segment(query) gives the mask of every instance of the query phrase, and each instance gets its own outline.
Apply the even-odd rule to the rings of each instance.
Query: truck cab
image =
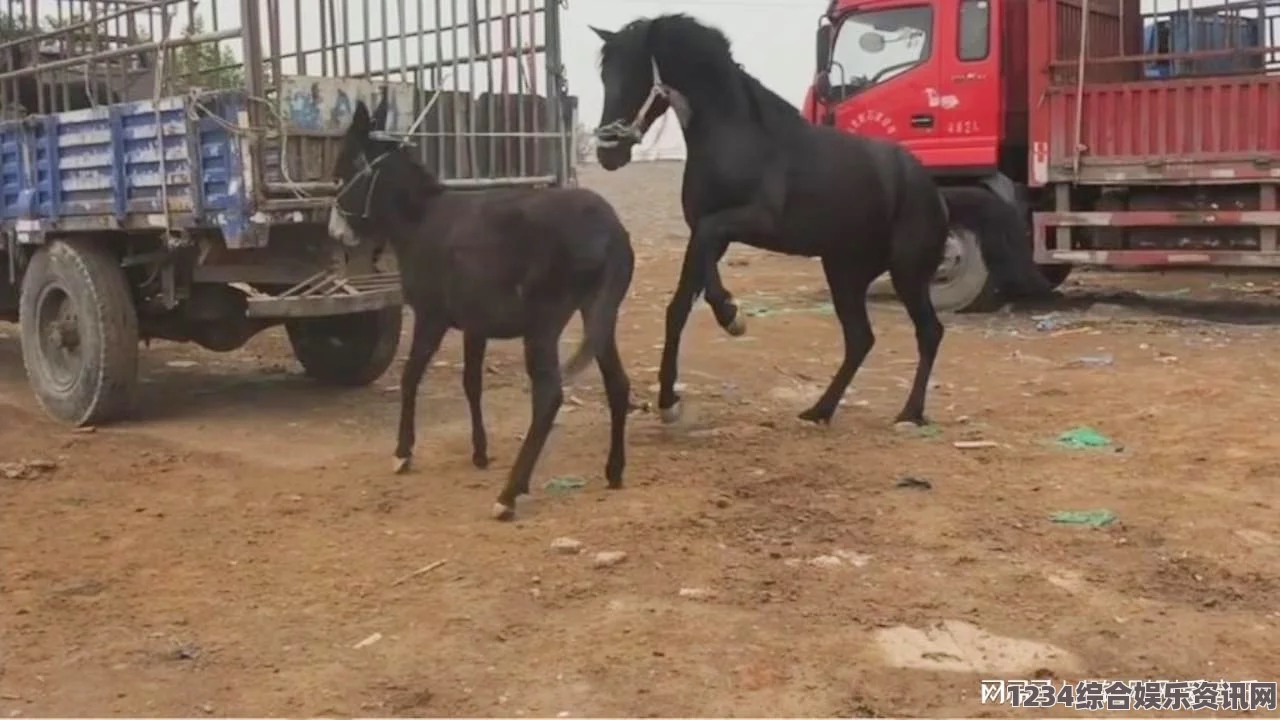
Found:
[[[809,110],[811,119],[847,132],[889,138],[907,145],[929,168],[969,174],[994,171],[999,165],[999,150],[1003,129],[1003,105],[998,16],[992,13],[993,0],[965,0],[938,3],[927,0],[847,0],[834,6],[834,14],[829,15],[830,54],[821,73],[822,104]]]
[[[818,29],[816,77],[806,98],[804,112],[811,122],[832,126],[844,132],[893,140],[908,147],[942,184],[983,184],[993,191],[993,200],[1025,205],[1018,181],[1025,173],[1025,158],[1019,168],[1019,147],[1026,155],[1025,117],[1010,118],[1009,98],[1021,99],[1025,114],[1026,71],[1004,61],[1003,22],[1016,3],[992,0],[835,0],[829,7]],[[1001,303],[978,252],[978,230],[955,227],[933,287],[934,303],[944,310],[993,309]]]

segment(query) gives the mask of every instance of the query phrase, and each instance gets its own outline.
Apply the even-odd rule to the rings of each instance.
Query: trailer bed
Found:
[[[1184,0],[1157,16],[1138,14],[1136,3],[1110,4],[1097,0],[1047,0],[1031,3],[1030,23],[1033,66],[1044,68],[1031,79],[1031,184],[1063,183],[1098,184],[1186,183],[1280,177],[1280,81],[1280,77],[1263,63],[1275,34],[1256,31],[1274,25],[1274,0],[1263,3],[1236,3],[1191,7]],[[1176,34],[1171,43],[1178,53],[1135,45],[1145,22],[1147,44],[1156,37],[1155,24],[1161,21],[1186,34],[1196,32],[1196,51],[1181,50],[1187,38]],[[1223,24],[1243,31],[1227,37],[1221,32]],[[1252,43],[1251,47],[1228,47],[1235,40]],[[1082,29],[1087,27],[1081,62]]]

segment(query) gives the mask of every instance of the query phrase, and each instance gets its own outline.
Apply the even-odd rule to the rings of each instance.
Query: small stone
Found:
[[[201,711],[207,714],[213,714],[214,710],[214,706],[210,703],[206,702],[200,706]]]
[[[871,561],[871,555],[847,550],[835,550],[834,555],[855,567],[864,567]]]
[[[627,555],[626,551],[602,551],[595,554],[593,561],[593,566],[597,568],[604,568],[618,565],[626,559]]]
[[[679,589],[678,593],[680,597],[692,600],[706,600],[715,596],[714,591],[706,588],[701,588],[687,587]]]
[[[843,561],[839,557],[832,555],[820,555],[809,560],[809,564],[818,567],[837,567],[843,565]]]
[[[551,542],[550,549],[558,554],[570,555],[580,553],[583,547],[583,542],[570,537],[558,537]]]

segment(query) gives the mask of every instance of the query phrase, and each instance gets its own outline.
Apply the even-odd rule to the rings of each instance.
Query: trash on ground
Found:
[[[920,437],[929,438],[940,436],[943,431],[941,427],[932,424],[920,426],[908,421],[903,421],[895,424],[895,430]]]
[[[1116,515],[1108,509],[1097,509],[1095,510],[1073,511],[1064,511],[1056,513],[1051,516],[1052,522],[1062,524],[1085,525],[1092,527],[1105,527],[1116,520]]]
[[[1086,426],[1082,426],[1065,431],[1058,436],[1056,441],[1059,445],[1071,449],[1081,449],[1102,448],[1110,446],[1112,442],[1109,438],[1092,428]]]
[[[1088,367],[1101,367],[1113,365],[1115,360],[1114,356],[1108,352],[1103,354],[1088,356],[1080,356],[1070,363],[1070,365]]]
[[[0,463],[0,477],[13,480],[25,480],[34,478],[53,471],[58,467],[55,461],[34,459],[36,460],[22,460],[15,462]]]
[[[380,632],[375,632],[352,646],[352,649],[360,649],[372,645],[381,640],[383,636]]]
[[[586,487],[586,480],[580,477],[572,476],[561,476],[552,478],[545,483],[544,489],[553,494],[566,494]]]
[[[977,449],[994,448],[999,446],[998,442],[987,440],[970,440],[966,441],[956,441],[952,443],[954,448],[961,449]]]
[[[910,476],[899,478],[896,483],[896,487],[904,489],[927,490],[932,489],[932,483],[927,479]]]

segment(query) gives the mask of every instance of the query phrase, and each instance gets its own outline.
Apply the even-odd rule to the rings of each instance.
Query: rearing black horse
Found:
[[[681,13],[636,20],[615,32],[592,28],[604,42],[600,57],[605,106],[596,133],[598,162],[607,170],[616,170],[630,162],[631,150],[655,120],[673,106],[679,116],[688,150],[682,190],[683,213],[692,232],[676,290],[667,308],[665,338],[659,374],[659,406],[664,422],[678,419],[680,398],[675,392],[679,340],[697,294],[702,291],[720,326],[735,336],[746,330],[737,302],[721,281],[717,265],[731,241],[797,256],[820,257],[844,337],[845,357],[825,393],[799,418],[826,424],[875,340],[865,306],[869,283],[888,270],[897,294],[915,326],[919,361],[910,393],[897,419],[923,425],[927,384],[944,331],[930,299],[930,284],[944,253],[950,214],[990,212],[988,203],[975,202],[972,189],[939,189],[914,155],[895,143],[849,135],[807,122],[795,107],[768,89],[736,63],[724,33]],[[1032,296],[1053,292],[1035,266],[1017,214],[1009,208],[1005,243],[983,243],[984,260],[1007,290]]]

